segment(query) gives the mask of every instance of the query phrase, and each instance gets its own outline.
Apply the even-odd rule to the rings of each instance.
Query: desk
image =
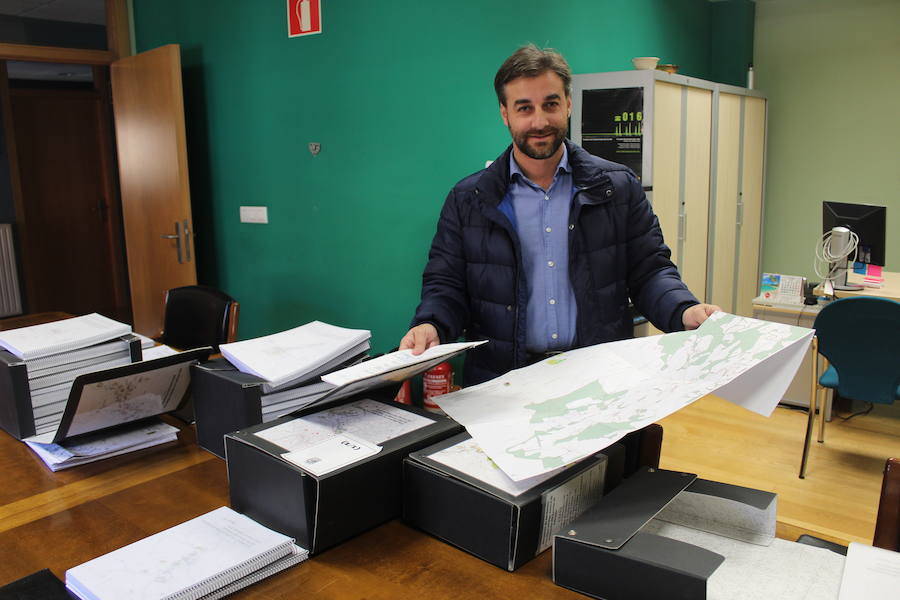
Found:
[[[869,288],[867,287],[857,291],[847,291],[835,290],[835,297],[840,298],[858,296],[871,296],[891,299],[896,301],[900,301],[900,273],[883,271],[884,284],[882,288]],[[864,276],[851,272],[848,273],[848,285],[861,285]],[[821,285],[814,289],[813,293],[816,295],[824,295],[824,291]]]
[[[34,313],[0,319],[0,331],[4,331],[29,326],[40,324],[71,318],[73,315],[63,312],[45,312],[41,313]]]
[[[51,474],[25,445],[0,432],[0,469],[5,474],[0,491],[0,586],[45,567],[51,569],[61,580],[68,568],[228,503],[225,462],[198,448],[192,427],[183,427],[177,442]],[[239,593],[234,598],[334,600],[351,598],[384,599],[452,599],[456,600],[506,598],[584,599],[581,595],[551,583],[551,552],[546,552],[511,574],[396,521],[391,521]],[[779,536],[795,538],[804,531],[779,524]]]

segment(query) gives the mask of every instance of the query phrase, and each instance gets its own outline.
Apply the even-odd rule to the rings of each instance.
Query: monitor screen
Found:
[[[859,237],[856,261],[876,265],[885,266],[886,208],[879,206],[824,201],[823,206],[823,233],[828,233],[835,227],[842,226],[848,228]]]

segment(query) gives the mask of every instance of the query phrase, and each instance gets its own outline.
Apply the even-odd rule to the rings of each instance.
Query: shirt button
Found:
[[[605,191],[607,197],[609,197],[613,195],[613,190],[611,189],[607,189],[606,192]]]
[[[546,200],[550,200],[550,196],[549,195],[545,195],[544,198]]]
[[[551,338],[555,340],[559,337],[557,333],[553,333],[552,335],[551,333]]]
[[[513,308],[512,305],[507,305],[506,308],[507,311],[511,312]]]
[[[569,224],[568,228],[570,229],[568,230],[574,230],[574,224]]]
[[[556,300],[551,298],[550,300],[549,298],[549,304],[554,305],[556,304]]]
[[[551,227],[547,227],[546,226],[545,231],[548,233],[552,232],[552,228]]]
[[[554,267],[555,264],[554,261],[548,261],[548,267]]]

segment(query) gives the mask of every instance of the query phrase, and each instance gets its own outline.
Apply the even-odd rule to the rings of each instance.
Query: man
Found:
[[[466,354],[464,385],[482,382],[560,351],[632,337],[633,325],[628,306],[630,297],[640,313],[665,332],[697,327],[719,307],[700,303],[680,279],[651,208],[635,175],[626,167],[591,155],[565,138],[571,109],[571,71],[562,55],[529,44],[513,53],[498,70],[494,83],[504,124],[508,127],[514,143],[487,168],[460,181],[445,199],[423,276],[422,298],[409,331],[400,342],[400,349],[412,348],[415,355],[438,343],[454,341],[464,333],[467,339],[491,341]]]

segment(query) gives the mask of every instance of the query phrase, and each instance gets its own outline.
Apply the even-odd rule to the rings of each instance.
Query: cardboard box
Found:
[[[35,435],[35,422],[29,383],[28,365],[26,361],[5,350],[0,350],[0,427],[14,437],[20,440]],[[132,335],[127,335],[119,339],[128,343],[129,347],[131,362],[140,361],[142,357],[140,339]]]
[[[550,546],[555,531],[599,499],[621,481],[625,464],[625,446],[616,444],[575,464],[539,483],[515,484],[481,453],[480,459],[473,449],[479,452],[467,432],[411,454],[404,462],[404,521],[503,569],[513,571]]]
[[[338,401],[325,407],[315,406],[265,424],[258,425],[224,436],[231,504],[234,509],[273,529],[295,538],[298,545],[317,553],[401,514],[402,460],[407,454],[459,432],[462,427],[445,416],[389,401],[376,401],[365,395]],[[335,438],[333,432],[335,428],[381,446],[379,452],[327,473],[318,474],[289,460],[296,439],[313,439],[318,428],[324,431],[321,444],[327,444]],[[379,440],[392,425],[406,420],[424,423],[422,427],[383,441]],[[381,431],[369,430],[367,418],[374,414]],[[315,448],[310,442],[303,447]]]
[[[595,598],[610,600],[627,600],[657,599],[665,589],[665,597],[698,600],[706,599],[708,580],[726,560],[723,555],[692,543],[662,534],[670,524],[697,532],[709,532],[736,545],[754,544],[763,549],[774,540],[776,495],[768,492],[698,479],[693,474],[643,468],[553,538],[553,578],[555,583]],[[770,577],[768,573],[759,573],[759,577]]]

